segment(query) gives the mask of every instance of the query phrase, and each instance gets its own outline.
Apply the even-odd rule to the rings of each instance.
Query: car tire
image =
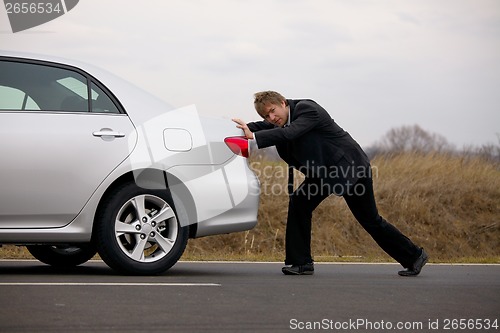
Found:
[[[96,216],[96,240],[99,254],[106,264],[120,273],[134,275],[152,275],[164,272],[174,265],[180,258],[184,251],[187,244],[189,233],[189,227],[181,227],[177,212],[183,209],[178,202],[176,208],[169,190],[154,190],[138,187],[135,183],[131,182],[118,187],[106,196]]]
[[[69,245],[28,245],[26,246],[29,252],[38,260],[46,264],[56,267],[64,268],[67,267],[73,267],[84,263],[91,259],[98,251],[92,242],[87,244]]]

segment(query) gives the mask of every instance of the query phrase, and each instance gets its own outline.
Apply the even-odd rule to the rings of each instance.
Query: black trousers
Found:
[[[343,196],[353,215],[361,225],[371,236],[382,249],[404,267],[409,269],[422,252],[413,242],[396,228],[379,215],[376,205],[373,189],[373,183],[371,178],[362,178],[356,184],[356,190],[351,193],[345,193]],[[315,178],[307,178],[290,196],[286,233],[286,265],[300,265],[312,262],[311,249],[311,220],[314,209],[326,198],[333,193],[332,187]]]

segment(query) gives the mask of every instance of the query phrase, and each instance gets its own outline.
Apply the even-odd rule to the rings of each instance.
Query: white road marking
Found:
[[[216,287],[222,285],[217,283],[160,283],[162,282],[154,283],[144,283],[138,282],[136,283],[118,282],[61,282],[5,282],[0,284],[0,286],[185,286],[189,287],[202,286]]]

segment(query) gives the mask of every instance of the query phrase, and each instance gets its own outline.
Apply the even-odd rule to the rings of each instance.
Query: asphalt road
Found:
[[[302,331],[359,332],[500,332],[500,314],[500,265],[427,265],[419,277],[409,278],[399,277],[396,272],[401,266],[394,264],[317,264],[314,276],[283,276],[280,263],[202,263],[180,262],[164,275],[148,277],[118,276],[102,262],[93,261],[67,272],[59,272],[36,261],[0,261],[0,332],[269,332]],[[482,330],[472,330],[480,325]]]

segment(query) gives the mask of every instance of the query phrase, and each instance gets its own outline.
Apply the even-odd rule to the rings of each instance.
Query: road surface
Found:
[[[314,276],[286,276],[281,274],[281,263],[248,263],[180,262],[164,275],[143,277],[118,275],[100,261],[92,261],[66,272],[58,271],[37,261],[0,261],[0,332],[272,332],[309,331],[350,332],[500,332],[500,265],[426,265],[419,277],[398,277],[399,264],[316,264]]]

